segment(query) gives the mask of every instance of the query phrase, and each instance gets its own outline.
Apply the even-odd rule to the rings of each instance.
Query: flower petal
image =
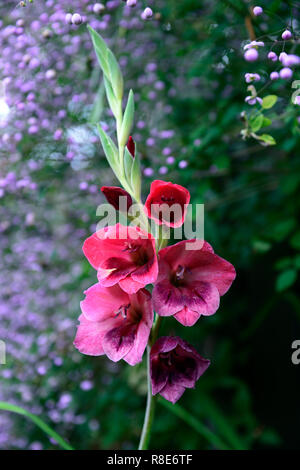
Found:
[[[185,390],[185,387],[177,384],[176,385],[168,383],[167,383],[165,387],[160,391],[160,395],[166,399],[174,404],[180,399],[183,394]]]
[[[87,355],[96,356],[103,355],[104,351],[102,345],[102,341],[105,334],[106,334],[107,328],[111,328],[113,321],[114,320],[110,319],[100,323],[90,321],[82,314],[79,318],[80,323],[78,327],[76,336],[74,342],[74,346],[82,353]]]
[[[182,310],[174,315],[174,318],[182,324],[182,325],[187,326],[192,326],[197,322],[201,315],[201,314],[195,311],[191,310],[186,307],[185,306]]]
[[[81,308],[82,312],[88,320],[100,322],[110,317],[114,316],[114,312],[118,311],[121,306],[129,304],[129,297],[119,286],[115,286],[106,288],[97,283],[89,288],[86,292],[85,290],[86,297],[85,300],[81,302]]]
[[[128,325],[125,321],[125,323],[116,328],[114,328],[107,332],[104,337],[102,343],[104,352],[112,361],[116,362],[123,358],[127,355],[132,348],[134,344],[136,333],[137,325]]]

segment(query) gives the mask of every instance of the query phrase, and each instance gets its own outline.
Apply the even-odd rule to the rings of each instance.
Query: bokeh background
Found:
[[[102,80],[86,27],[86,21],[102,34],[120,61],[127,90],[133,87],[136,99],[136,120],[133,132],[142,161],[145,197],[153,177],[168,180],[187,186],[192,196],[192,203],[205,203],[205,236],[218,254],[232,262],[237,270],[237,279],[214,316],[202,319],[192,328],[184,328],[171,318],[165,321],[162,333],[176,333],[191,343],[213,363],[194,390],[187,390],[177,406],[167,408],[159,401],[151,441],[151,449],[213,449],[219,447],[190,420],[190,414],[232,449],[295,448],[299,446],[299,408],[300,366],[291,364],[292,342],[300,337],[300,305],[299,292],[300,246],[299,201],[300,171],[300,108],[291,104],[292,82],[283,80],[270,84],[267,78],[274,65],[266,59],[266,53],[287,26],[292,28],[295,40],[292,45],[276,44],[274,50],[279,51],[286,47],[294,53],[299,52],[299,2],[272,0],[260,2],[266,13],[258,18],[251,17],[250,10],[255,4],[248,1],[218,0],[176,0],[139,1],[136,8],[130,9],[120,0],[104,1],[105,11],[96,15],[91,0],[37,0],[23,8],[12,0],[0,0],[0,7],[0,245],[0,337],[7,345],[7,364],[0,366],[0,400],[20,405],[40,417],[77,449],[133,449],[137,447],[145,406],[145,363],[133,368],[124,363],[115,364],[106,359],[83,356],[72,345],[84,289],[95,282],[95,273],[84,257],[81,249],[84,239],[92,233],[97,223],[96,208],[103,200],[99,187],[116,183],[104,157],[95,129],[98,121],[113,135],[114,123],[104,98]],[[248,91],[244,76],[248,72],[260,72],[265,89],[261,94],[277,94],[278,102],[268,113],[272,123],[268,131],[276,140],[276,145],[263,146],[255,139],[242,140],[240,133],[245,126],[240,114],[250,108],[244,101]],[[26,418],[0,410],[0,449],[57,449],[57,444]],[[243,45],[253,37],[264,37],[265,47],[257,62],[250,64],[243,59]],[[70,12],[83,14],[84,24],[76,26],[66,24],[65,15]],[[139,15],[147,5],[155,12],[151,21],[143,21]],[[294,79],[300,79],[299,70],[294,69]]]

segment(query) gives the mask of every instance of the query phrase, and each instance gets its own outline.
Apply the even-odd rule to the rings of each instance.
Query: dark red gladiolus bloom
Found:
[[[179,185],[159,180],[152,181],[150,192],[145,203],[145,210],[148,216],[153,219],[159,224],[164,224],[170,227],[179,227],[183,224],[190,199],[190,194],[187,189]]]
[[[128,211],[131,206],[133,202],[131,197],[129,193],[123,189],[119,187],[116,187],[104,186],[100,189],[106,198],[109,204],[110,204],[117,210]],[[126,198],[126,201],[124,205],[124,209],[120,203],[120,197],[122,197]]]
[[[127,148],[130,153],[134,158],[135,156],[135,143],[132,137],[130,136],[127,143]]]
[[[152,235],[135,226],[123,226],[121,223],[116,225],[103,228],[85,240],[83,247],[83,252],[93,267],[97,270],[97,274],[99,282],[103,287],[108,287],[118,284],[126,293],[135,293],[148,284],[154,283],[157,277],[158,271],[158,265],[155,246],[155,240]]]
[[[197,240],[201,247],[192,249],[187,249],[188,244],[195,243],[194,239],[187,241],[181,241],[174,245],[160,250],[159,255],[159,273],[158,278],[153,290],[153,298],[154,310],[161,316],[173,316],[181,323],[185,326],[190,326],[194,325],[201,315],[211,315],[215,313],[219,306],[220,296],[224,295],[230,287],[236,275],[235,270],[232,264],[215,254],[212,247],[206,242]]]
[[[86,296],[85,300],[81,302],[81,307],[82,313],[79,318],[80,324],[78,328],[74,344],[79,351],[84,354],[95,356],[106,354],[113,362],[123,359],[131,365],[134,365],[141,361],[143,356],[144,351],[147,345],[153,321],[153,311],[151,299],[151,294],[145,289],[141,289],[135,294],[126,294],[118,285],[111,287],[102,287],[99,283],[92,286],[85,292]]]
[[[177,402],[184,392],[186,388],[194,388],[197,381],[210,365],[210,361],[204,358],[190,345],[179,337],[160,337],[153,346],[150,353],[150,370],[152,385],[152,394],[156,396],[157,392],[167,400],[173,403]]]

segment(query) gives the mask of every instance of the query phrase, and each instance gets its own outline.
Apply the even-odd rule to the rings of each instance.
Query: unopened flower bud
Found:
[[[71,13],[67,13],[65,17],[65,22],[68,24],[72,24],[72,15]]]
[[[72,24],[78,25],[82,24],[82,18],[80,14],[76,13],[72,15]]]
[[[127,148],[130,153],[134,158],[135,156],[135,144],[133,138],[130,136],[127,143]]]
[[[299,105],[300,107],[300,95],[296,96],[296,97],[294,101],[294,104],[297,105]]]
[[[258,6],[255,6],[253,9],[253,14],[256,16],[260,16],[263,12],[263,11],[262,7]]]
[[[153,14],[153,12],[151,8],[147,7],[146,7],[144,11],[142,12],[141,16],[143,20],[147,20],[152,18]]]
[[[109,204],[111,204],[116,210],[124,212],[127,212],[131,206],[133,202],[131,197],[129,193],[123,189],[119,187],[115,187],[103,186],[101,190]]]
[[[244,55],[245,60],[249,62],[253,62],[257,60],[259,55],[257,50],[253,48],[246,50],[245,54]]]
[[[284,40],[288,40],[292,38],[292,34],[291,31],[287,30],[285,30],[282,34],[282,39]]]
[[[280,73],[280,78],[285,79],[290,79],[293,75],[293,70],[288,67],[283,67],[285,68],[281,69],[279,75]]]
[[[93,12],[96,14],[100,14],[105,10],[105,6],[101,3],[97,3],[93,5]]]
[[[279,77],[279,73],[277,71],[273,71],[270,75],[270,79],[273,80],[277,80]]]
[[[134,8],[137,4],[137,0],[127,0],[126,5],[129,7]]]
[[[50,80],[54,78],[55,78],[56,74],[56,71],[54,69],[50,69],[46,71],[45,75],[46,79]]]
[[[278,57],[276,53],[272,51],[271,50],[268,54],[268,59],[272,60],[273,61],[277,61],[278,59]]]

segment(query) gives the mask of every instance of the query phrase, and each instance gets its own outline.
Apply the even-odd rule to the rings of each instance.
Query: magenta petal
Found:
[[[186,307],[185,306],[182,310],[174,315],[174,318],[184,326],[192,326],[197,322],[201,315],[201,314],[192,310],[190,310]]]
[[[215,313],[219,307],[220,301],[220,297],[218,289],[215,285],[204,282],[195,282],[185,289],[184,290],[184,297],[183,297],[185,305],[188,309],[196,312],[200,315],[204,315],[206,316],[211,315]]]
[[[140,289],[144,287],[144,284],[142,284],[139,282],[132,279],[132,276],[129,276],[119,281],[119,285],[123,291],[129,294],[133,294],[137,293]]]
[[[114,315],[114,312],[119,310],[120,306],[125,305],[129,303],[129,297],[119,286],[115,286],[107,288],[103,287],[98,283],[85,290],[86,298],[81,303],[81,309],[86,318],[92,321],[102,321]]]
[[[116,362],[123,358],[127,355],[132,348],[134,344],[136,332],[136,325],[122,325],[118,327],[111,330],[106,333],[102,341],[103,349],[108,358],[115,362]]]
[[[87,355],[96,356],[103,355],[104,351],[102,345],[102,341],[105,334],[107,330],[107,328],[111,327],[113,320],[110,319],[103,322],[95,322],[87,320],[83,314],[79,318],[80,324],[78,327],[76,336],[74,342],[74,346],[82,353]]]
[[[155,284],[152,294],[154,310],[161,316],[170,316],[182,310],[185,306],[183,298],[181,291],[171,284],[169,280],[165,280]]]
[[[137,269],[133,272],[131,276],[133,280],[140,282],[144,286],[148,284],[154,283],[156,281],[158,274],[158,266],[157,259],[155,258],[153,259],[143,266]]]
[[[142,361],[142,358],[147,345],[150,334],[150,328],[142,321],[138,327],[135,339],[133,345],[131,349],[123,358],[129,365],[133,366]]]
[[[151,349],[151,356],[154,356],[159,353],[166,353],[175,349],[178,344],[179,337],[163,336],[164,337],[159,337]]]
[[[160,393],[160,395],[166,399],[174,404],[180,399],[183,394],[185,390],[185,387],[180,385],[173,385],[167,384]]]
[[[150,356],[150,368],[152,388],[153,395],[159,393],[170,402],[175,403],[181,397],[184,392],[185,388],[194,388],[196,382],[209,366],[210,361],[204,358],[190,345],[179,337],[161,337],[156,342],[151,349]]]
[[[230,287],[236,276],[235,267],[234,269],[233,265],[222,258],[214,254],[208,253],[202,253],[202,255],[196,255],[190,267],[192,271],[193,279],[213,284],[217,287],[221,296],[225,294]]]
[[[167,383],[169,376],[167,368],[163,367],[160,363],[159,358],[154,358],[151,362],[151,374],[152,390],[152,394],[155,395],[158,393],[160,393]]]

